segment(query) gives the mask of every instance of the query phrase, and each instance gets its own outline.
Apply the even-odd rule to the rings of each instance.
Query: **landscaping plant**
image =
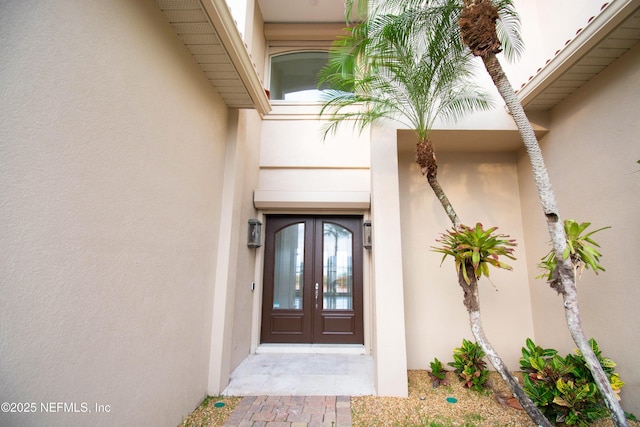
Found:
[[[514,396],[522,407],[536,424],[542,426],[550,426],[550,423],[530,398],[489,343],[484,334],[479,318],[480,313],[479,302],[478,281],[482,276],[489,277],[489,266],[511,270],[511,266],[501,261],[499,257],[504,256],[510,259],[515,259],[513,252],[516,243],[506,235],[496,233],[496,227],[485,230],[479,222],[475,227],[462,226],[452,229],[443,235],[437,240],[441,245],[432,249],[437,252],[443,253],[443,261],[448,256],[453,256],[458,276],[458,281],[464,292],[464,303],[470,316],[472,332],[478,344],[509,387]]]
[[[473,227],[463,225],[444,234],[437,241],[443,246],[433,247],[434,251],[443,253],[442,262],[448,255],[454,258],[456,270],[460,270],[463,265],[470,264],[473,268],[473,275],[478,279],[484,276],[489,278],[489,266],[510,270],[511,266],[499,260],[500,255],[515,260],[513,249],[516,245],[515,239],[509,239],[507,235],[494,234],[498,227],[493,227],[485,230],[480,222]],[[466,283],[470,283],[470,278],[465,268],[461,270]]]
[[[472,7],[476,2],[457,0],[399,0],[380,2],[356,2],[362,9],[368,8],[365,20],[349,26],[348,34],[334,43],[329,56],[329,64],[322,72],[320,84],[333,88],[324,92],[328,95],[320,114],[329,116],[329,131],[344,122],[358,125],[361,129],[381,119],[398,120],[416,131],[416,162],[456,230],[460,228],[461,222],[441,186],[437,176],[437,162],[433,145],[429,135],[436,118],[456,119],[469,112],[485,109],[489,106],[486,96],[468,79],[471,73],[469,54],[460,36],[461,11]],[[544,426],[551,426],[526,394],[487,340],[482,327],[476,277],[472,264],[464,262],[457,271],[459,282],[465,293],[464,302],[468,312],[473,336],[480,344],[491,362],[535,423]],[[500,0],[494,17],[488,20],[496,34],[496,18],[500,18],[501,39],[496,35],[497,49],[505,45],[507,55],[518,52],[521,43],[518,27],[518,19],[511,0]],[[347,0],[346,7],[348,20],[355,0]],[[488,53],[495,59],[494,43]]]
[[[553,250],[558,260],[551,284],[552,288],[562,295],[567,325],[574,341],[583,354],[586,363],[594,378],[596,386],[602,394],[607,406],[611,412],[614,423],[619,427],[628,427],[628,422],[602,367],[590,346],[582,326],[577,294],[576,278],[572,264],[568,258],[562,258],[567,248],[567,239],[555,196],[536,135],[517,95],[506,75],[496,55],[502,51],[502,45],[498,35],[497,23],[501,20],[500,7],[506,0],[463,0],[459,21],[462,39],[474,55],[481,58],[498,91],[504,100],[522,138],[524,146],[529,157],[540,202],[546,219]],[[450,0],[455,4],[460,5],[458,0]],[[511,14],[511,19],[517,19],[517,15]]]
[[[447,385],[446,374],[446,370],[442,362],[435,358],[430,364],[431,370],[428,374],[432,381],[433,388],[436,388],[441,385]]]
[[[611,410],[617,425],[626,425],[626,417],[620,422],[615,409],[620,407],[618,402],[620,388],[623,384],[612,369],[615,365],[610,359],[602,358],[596,341],[591,338],[587,352],[589,359],[583,356],[582,348],[578,350],[579,357],[573,356],[573,361],[580,378],[589,377],[596,388],[596,392],[586,387],[579,389],[575,389],[575,383],[558,383],[558,389],[562,388],[567,394],[579,394],[580,398],[588,399],[592,396],[598,396],[598,401],[604,404],[599,406],[600,410],[607,408]],[[589,232],[585,232],[591,223],[587,222],[579,223],[574,220],[564,220],[564,228],[566,239],[566,247],[562,253],[562,262],[568,262],[572,267],[572,275],[574,283],[578,281],[584,269],[590,269],[596,274],[600,271],[606,271],[600,263],[601,254],[597,248],[601,246],[592,238],[593,234],[611,227],[603,227]],[[563,289],[561,276],[558,272],[558,255],[552,249],[541,261],[539,267],[544,271],[539,277],[545,278],[551,287],[559,292]],[[565,416],[570,420],[586,418],[597,415],[586,410],[577,414],[584,414],[584,418],[571,412]],[[569,404],[576,402],[577,397],[570,397],[561,401]],[[610,404],[614,398],[617,405]],[[593,368],[600,365],[600,369]],[[606,387],[602,385],[606,380]],[[578,405],[582,404],[578,398]]]
[[[334,42],[330,51],[328,64],[320,73],[320,86],[325,86],[321,116],[329,121],[325,127],[325,136],[344,123],[350,123],[362,130],[372,123],[385,119],[399,121],[416,132],[416,161],[422,173],[453,224],[457,227],[461,222],[439,182],[437,174],[438,167],[430,132],[437,118],[454,122],[469,113],[491,109],[487,94],[471,80],[471,57],[465,53],[463,47],[450,39],[451,27],[458,24],[444,16],[434,20],[427,31],[407,31],[403,14],[371,13],[367,20],[350,26],[346,35],[341,37]]]
[[[467,46],[471,54],[480,58],[499,93],[505,102],[506,106],[518,129],[531,164],[535,184],[557,262],[550,285],[562,296],[567,326],[574,341],[583,354],[586,363],[593,376],[597,386],[611,412],[614,423],[619,427],[629,427],[625,415],[605,374],[590,346],[582,327],[574,269],[569,258],[562,258],[567,246],[567,238],[555,195],[549,178],[540,146],[530,121],[497,56],[502,51],[508,55],[514,47],[516,54],[523,45],[519,32],[519,19],[512,0],[387,0],[383,3],[388,7],[396,6],[415,10],[414,19],[406,21],[408,25],[415,28],[420,26],[426,31],[432,24],[434,17],[448,16],[455,20],[459,27],[451,33],[449,38]],[[538,425],[545,422],[531,417]],[[503,40],[510,40],[510,44],[505,45]],[[454,29],[451,25],[446,29]]]
[[[453,354],[454,361],[447,364],[455,368],[455,372],[466,387],[476,391],[483,391],[488,373],[486,366],[486,362],[482,359],[486,356],[479,344],[463,339],[461,347],[454,349]]]
[[[603,398],[595,384],[593,377],[580,351],[562,358],[555,349],[544,349],[536,345],[531,339],[527,339],[526,346],[522,348],[521,369],[525,374],[524,380],[526,392],[547,417],[555,422],[568,425],[587,426],[594,421],[609,414]],[[590,339],[590,346],[604,370],[611,386],[617,394],[624,383],[620,379],[614,369],[616,365],[612,360],[602,356],[596,340]]]
[[[585,234],[586,229],[592,224],[588,222],[578,223],[574,220],[569,219],[564,221],[564,227],[567,238],[567,246],[562,255],[563,259],[571,258],[571,262],[574,267],[574,276],[580,277],[584,269],[591,269],[596,274],[598,274],[598,270],[605,271],[600,262],[601,253],[596,248],[601,246],[590,237],[595,233],[611,227],[603,227]],[[549,283],[554,287],[559,285],[550,283],[557,279],[555,273],[557,265],[557,258],[555,252],[551,250],[542,260],[539,266],[545,272],[536,278],[546,278]]]

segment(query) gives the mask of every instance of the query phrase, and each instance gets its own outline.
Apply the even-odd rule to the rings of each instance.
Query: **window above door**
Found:
[[[264,33],[266,41],[265,74],[274,115],[310,115],[316,119],[322,99],[323,88],[318,89],[318,73],[328,63],[330,46],[338,38],[347,34],[344,21],[340,22],[307,22],[302,23],[288,22],[264,22]]]
[[[318,75],[321,69],[327,64],[328,58],[328,52],[324,51],[302,51],[275,55],[271,57],[270,76],[270,94],[271,100],[279,100],[293,102],[301,101],[310,102],[317,102],[321,101],[322,89],[318,89]]]

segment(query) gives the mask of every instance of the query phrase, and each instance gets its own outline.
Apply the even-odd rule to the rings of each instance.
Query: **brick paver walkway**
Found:
[[[332,427],[348,427],[352,426],[351,417],[350,397],[345,396],[249,396],[243,398],[224,425],[224,427]]]

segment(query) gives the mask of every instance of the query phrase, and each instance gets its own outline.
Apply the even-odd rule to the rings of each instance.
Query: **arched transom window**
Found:
[[[327,64],[328,58],[328,52],[324,51],[309,51],[303,52],[288,53],[272,56],[271,61],[270,86],[270,96],[272,100],[297,101],[320,101],[322,91],[318,89],[318,72]]]

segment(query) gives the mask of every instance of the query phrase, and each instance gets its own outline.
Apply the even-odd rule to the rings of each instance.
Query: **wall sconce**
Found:
[[[257,248],[261,247],[262,237],[261,238],[262,230],[262,222],[256,219],[248,219],[248,231],[247,246],[250,248]]]
[[[363,221],[363,247],[367,249],[371,249],[372,247],[372,225],[370,220],[367,220]]]

